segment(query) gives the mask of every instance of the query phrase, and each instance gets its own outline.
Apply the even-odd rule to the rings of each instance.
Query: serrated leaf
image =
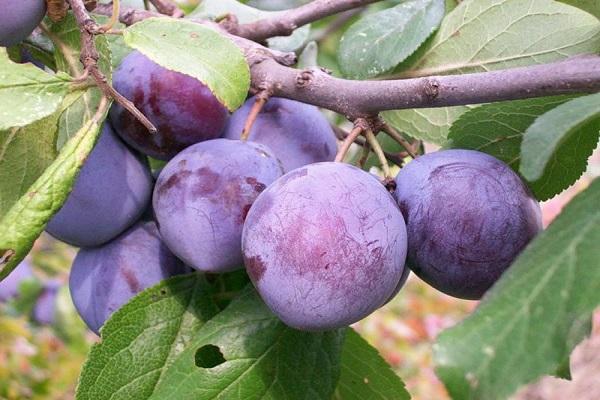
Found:
[[[600,2],[597,0],[556,0],[561,2],[581,9],[595,16],[600,20]]]
[[[203,0],[193,12],[187,16],[191,18],[208,19],[214,20],[229,14],[235,15],[238,19],[238,23],[250,23],[260,19],[275,17],[282,12],[272,11],[265,11],[257,9],[241,3],[235,0]],[[306,25],[295,30],[290,36],[280,37],[275,37],[267,39],[267,43],[270,48],[282,51],[295,51],[301,48],[308,39],[310,34],[310,26]]]
[[[152,395],[165,373],[178,356],[198,334],[202,326],[220,311],[211,296],[213,290],[201,273],[195,273],[169,279],[139,294],[112,315],[101,330],[102,342],[94,345],[84,366],[80,377],[76,398],[80,400],[125,399],[123,400],[147,399]]]
[[[409,400],[410,396],[406,389],[404,384],[380,355],[377,350],[352,329],[348,327],[342,352],[341,365],[341,375],[334,396],[334,400]]]
[[[591,314],[600,303],[600,268],[598,268],[600,235],[600,180],[596,179],[587,189],[568,204],[558,218],[525,249],[505,274],[490,290],[474,313],[460,324],[442,333],[434,347],[436,370],[454,399],[504,399],[514,392],[519,386],[545,374],[552,374],[559,370],[574,347],[588,331]]]
[[[440,145],[445,144],[449,130],[453,122],[461,115],[470,109],[466,106],[424,109],[401,110],[387,111],[382,114],[385,120],[397,129],[407,134],[412,137],[428,142]],[[393,149],[385,149],[392,151]]]
[[[65,19],[55,23],[49,22],[48,27],[54,41],[61,44],[56,48],[55,55],[57,68],[74,76],[80,76],[84,70],[80,60],[81,45],[79,28],[73,15],[69,14]],[[80,130],[82,126],[93,117],[100,103],[103,93],[96,87],[91,87],[80,93],[77,101],[62,114],[59,125],[59,133],[55,146],[60,150],[64,144]],[[120,35],[103,35],[95,37],[95,45],[99,55],[98,67],[110,83],[112,77],[112,52],[108,37],[118,37],[121,42],[124,41]],[[99,23],[107,18],[106,17],[98,19]]]
[[[124,30],[124,39],[126,44],[136,49],[163,67],[191,76],[206,84],[215,95],[229,110],[233,111],[243,104],[250,86],[250,75],[248,65],[241,50],[228,39],[215,31],[205,26],[189,21],[166,18],[150,18],[135,24]]]
[[[194,341],[174,362],[164,375],[150,399],[155,400],[175,399],[179,400],[228,399],[315,399],[330,400],[339,377],[340,355],[344,330],[316,333],[310,333],[293,330],[282,323],[269,311],[254,290],[248,290],[230,304],[226,309],[211,320],[203,327]]]
[[[569,101],[572,97],[562,96],[560,97],[532,99],[483,105],[465,113],[453,124],[450,130],[448,147],[478,150],[489,154],[505,162],[518,173],[522,162],[521,146],[526,132],[539,116]],[[536,180],[530,180],[528,185],[539,200],[546,200],[559,193],[574,183],[581,175],[585,171],[587,159],[593,150],[597,141],[597,134],[582,136],[562,144],[559,151],[549,153],[548,167],[540,178]],[[544,152],[545,142],[535,144],[530,153],[537,161]],[[544,130],[539,136],[545,138],[548,131]]]
[[[377,76],[395,67],[409,56],[436,30],[445,14],[445,7],[444,0],[409,0],[391,8],[367,15],[356,22],[342,36],[338,52],[338,63],[345,76],[356,79],[362,79]]]
[[[527,130],[524,135],[521,147],[521,155],[522,159],[520,170],[526,179],[537,182],[542,180],[551,171],[556,171],[550,184],[555,185],[568,182],[572,184],[586,170],[587,160],[596,146],[600,132],[600,93],[575,99],[563,104],[540,116]]]
[[[427,49],[402,76],[420,76],[444,74],[480,72],[556,61],[575,55],[585,53],[596,53],[600,47],[600,22],[591,15],[580,10],[551,0],[465,0],[446,17]]]
[[[87,156],[92,149],[100,131],[100,124],[91,120],[71,139],[65,145],[57,157],[27,191],[10,209],[0,220],[0,255],[6,263],[0,263],[0,280],[4,279],[28,253],[37,237],[43,232],[46,224],[50,219],[60,208],[70,192],[76,177]]]
[[[71,85],[71,78],[65,74],[50,74],[29,63],[19,64],[12,62],[9,58],[5,48],[0,48],[0,105],[0,130],[7,130],[12,128],[25,126],[52,114],[60,105],[63,99],[68,92]]]

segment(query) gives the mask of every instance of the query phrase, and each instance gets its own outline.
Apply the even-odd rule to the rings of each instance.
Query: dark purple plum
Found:
[[[49,325],[53,324],[55,320],[56,306],[58,294],[61,287],[60,281],[54,280],[50,280],[44,284],[44,286],[35,304],[33,311],[33,319],[38,323],[42,325]]]
[[[268,146],[282,162],[286,172],[308,164],[326,161],[333,161],[337,151],[337,142],[333,131],[328,121],[318,109],[314,106],[295,101],[282,98],[271,98],[263,107],[250,132],[249,140]],[[239,139],[246,120],[256,99],[251,97],[245,104],[232,115],[225,129],[224,137],[232,139]]]
[[[160,175],[154,191],[153,206],[162,237],[171,250],[188,265],[199,270],[209,272],[224,272],[243,267],[241,251],[241,239],[242,227],[247,213],[257,196],[271,183],[283,174],[280,162],[272,155],[271,151],[261,144],[227,139],[216,139],[191,146],[179,154],[166,165]]]
[[[420,277],[438,290],[453,296],[466,299],[479,299],[499,278],[521,251],[542,228],[541,213],[539,205],[521,179],[508,165],[489,155],[471,150],[447,150],[427,154],[411,162],[401,170],[396,179],[397,187],[395,195],[407,223],[408,237],[408,266]]]
[[[114,104],[110,111],[110,119],[116,131],[129,145],[143,153],[157,159],[168,160],[185,148],[193,144],[221,136],[228,114],[227,110],[204,84],[189,76],[161,67],[139,52],[135,51],[125,57],[113,75],[114,88],[135,104],[138,109],[154,124],[159,132],[152,134],[131,114],[120,105]]]
[[[29,279],[34,279],[34,277],[30,264],[28,260],[23,260],[4,280],[0,281],[0,301],[4,302],[9,300],[18,296],[20,284]]]
[[[29,36],[42,20],[46,12],[46,0],[0,0],[0,46],[5,47],[15,45]]]
[[[171,252],[162,241],[155,223],[151,221],[140,221],[117,238],[104,246],[80,250],[75,259],[70,273],[69,284],[72,299],[79,314],[90,329],[97,333],[110,315],[126,303],[139,292],[173,276],[190,272]]]
[[[404,272],[407,243],[405,223],[394,199],[375,177],[355,167],[340,163],[327,162],[313,164],[293,170],[277,180],[258,197],[248,214],[243,232],[242,245],[245,266],[251,279],[264,301],[281,320],[290,326],[301,330],[318,331],[342,327],[353,323],[367,316],[383,304],[392,294]]]
[[[79,247],[89,247],[101,245],[114,238],[138,220],[149,204],[153,186],[153,179],[146,159],[132,152],[115,134],[108,123],[105,123],[99,140],[83,167],[67,200],[61,209],[51,220],[46,228],[48,233],[60,240]]]

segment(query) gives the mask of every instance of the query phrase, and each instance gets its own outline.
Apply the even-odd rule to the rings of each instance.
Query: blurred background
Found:
[[[17,290],[3,290],[0,286],[0,400],[45,399],[72,399],[80,370],[91,345],[99,339],[88,331],[77,315],[71,302],[67,286],[69,268],[76,253],[75,249],[44,235],[36,243],[25,263],[20,266],[22,279],[15,286]],[[414,399],[448,399],[448,395],[435,375],[432,364],[432,345],[438,333],[462,320],[477,306],[476,302],[454,299],[429,287],[412,275],[407,284],[392,302],[354,326],[382,355],[405,382]],[[570,382],[548,377],[522,389],[514,398],[519,400],[578,399],[600,399],[600,312],[596,312],[592,336],[579,345],[571,360],[574,381]],[[600,174],[600,149],[591,156],[588,170],[576,184],[558,196],[542,205],[545,226],[549,224],[560,212],[564,205]],[[320,40],[319,64],[337,72],[335,53],[341,32],[338,31]],[[248,0],[247,4],[269,10],[282,9],[308,2],[300,0]],[[331,20],[326,20],[313,27],[317,31],[326,29]],[[185,8],[190,9],[199,1],[180,1]],[[143,0],[122,0],[127,5],[139,5]]]

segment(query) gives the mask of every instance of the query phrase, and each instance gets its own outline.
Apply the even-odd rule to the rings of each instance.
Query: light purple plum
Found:
[[[41,22],[46,12],[46,0],[0,0],[0,46],[3,47],[13,46],[26,39]]]
[[[243,267],[241,248],[242,227],[247,213],[257,196],[272,182],[283,174],[281,164],[271,151],[261,144],[236,140],[216,139],[191,146],[172,159],[163,169],[156,183],[153,200],[153,207],[162,237],[171,250],[188,265],[201,271],[210,272],[225,272]]]
[[[50,280],[45,283],[43,288],[35,304],[33,311],[33,319],[41,325],[52,325],[55,320],[56,306],[58,294],[61,287],[61,282],[57,280]]]
[[[5,302],[18,296],[20,284],[29,279],[33,279],[34,277],[29,261],[26,259],[19,264],[4,280],[0,281],[0,301]]]
[[[246,270],[263,300],[284,323],[299,330],[319,331],[343,327],[358,321],[373,312],[389,299],[403,277],[407,245],[405,223],[394,199],[375,177],[353,166],[341,163],[325,162],[310,165],[293,170],[277,180],[260,195],[248,213],[243,232],[242,246]]]
[[[479,299],[499,278],[521,251],[542,228],[541,211],[538,203],[520,177],[505,163],[487,154],[470,150],[447,150],[427,154],[411,162],[402,169],[396,178],[397,187],[395,195],[407,223],[408,237],[408,265],[420,278],[439,290],[453,296],[466,299]]]

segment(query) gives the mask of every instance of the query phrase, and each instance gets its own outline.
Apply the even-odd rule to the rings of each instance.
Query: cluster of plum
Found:
[[[271,98],[260,112],[247,140],[240,140],[241,131],[253,105],[253,98],[231,115],[206,86],[191,77],[163,68],[136,51],[129,54],[112,76],[115,88],[137,106],[159,130],[151,135],[137,119],[116,103],[112,108],[98,141],[81,171],[66,203],[48,224],[47,231],[60,240],[81,248],[72,266],[69,285],[73,302],[86,324],[97,333],[108,317],[137,293],[169,277],[194,270],[220,274],[243,266],[264,301],[287,325],[304,330],[325,330],[344,326],[360,320],[389,301],[402,288],[410,269],[432,286],[448,294],[467,299],[478,299],[488,290],[541,228],[540,207],[522,181],[506,164],[484,153],[465,150],[447,150],[421,156],[402,168],[396,179],[397,188],[393,194],[373,175],[348,164],[333,162],[338,147],[331,126],[316,107],[287,99]],[[167,162],[155,179],[150,169],[147,156]]]

